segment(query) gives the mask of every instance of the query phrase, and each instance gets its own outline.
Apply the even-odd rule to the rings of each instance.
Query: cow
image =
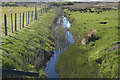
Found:
[[[81,42],[82,45],[87,44],[90,38],[92,38],[94,34],[96,31],[97,30],[90,30],[89,32],[85,34]]]

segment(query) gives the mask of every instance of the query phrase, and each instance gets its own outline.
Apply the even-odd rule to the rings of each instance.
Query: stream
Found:
[[[70,24],[71,25],[68,20],[65,16],[63,16],[59,17],[59,18],[56,23],[57,23],[54,30],[55,30],[55,35],[54,33],[55,41],[55,47],[54,54],[51,58],[49,62],[47,63],[45,68],[44,71],[47,75],[47,78],[59,78],[58,73],[56,71],[55,65],[56,65],[58,58],[59,54],[60,54],[67,49],[68,45],[69,46],[75,41],[72,35],[68,30],[67,32],[67,28],[70,28]]]

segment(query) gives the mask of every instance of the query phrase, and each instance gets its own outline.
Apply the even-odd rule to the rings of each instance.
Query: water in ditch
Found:
[[[54,30],[55,30],[55,35],[54,33],[55,41],[55,48],[53,57],[51,57],[50,61],[47,63],[45,68],[44,71],[47,75],[47,78],[58,78],[59,77],[57,72],[56,71],[55,65],[58,59],[58,55],[60,54],[67,49],[68,45],[69,46],[75,41],[72,35],[69,31],[66,30],[69,28],[70,28],[70,24],[68,20],[65,16],[63,16],[59,17],[59,18],[56,23],[57,23]]]

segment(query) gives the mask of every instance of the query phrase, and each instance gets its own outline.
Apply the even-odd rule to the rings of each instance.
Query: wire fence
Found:
[[[0,69],[2,72],[2,76],[3,80],[5,78],[40,78],[40,77],[39,73],[31,72],[24,71],[20,71],[12,69],[8,69],[4,68],[1,69],[0,67]]]
[[[42,8],[39,10],[38,11],[36,6],[34,11],[29,11],[21,13],[15,13],[14,15],[12,12],[10,18],[11,16],[10,20],[11,19],[9,24],[11,24],[9,27],[7,21],[8,22],[7,14],[4,14],[4,27],[3,28],[4,30],[2,34],[5,36],[10,35],[10,33],[12,33],[16,32],[21,29],[25,27],[26,26],[27,26],[34,20],[36,20],[45,13],[52,8],[50,7],[46,7]],[[8,29],[9,28],[9,31]]]

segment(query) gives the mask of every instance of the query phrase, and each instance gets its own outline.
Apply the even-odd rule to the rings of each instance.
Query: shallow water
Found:
[[[55,48],[53,57],[51,57],[50,61],[47,63],[45,68],[44,71],[47,75],[47,78],[58,78],[59,77],[57,71],[56,73],[55,65],[58,59],[58,55],[60,54],[67,49],[68,45],[69,46],[75,41],[72,35],[69,31],[66,30],[66,28],[70,28],[70,24],[67,18],[63,16],[61,16],[56,23],[58,24],[56,25],[54,31],[55,29],[55,35],[54,33],[55,41]]]

